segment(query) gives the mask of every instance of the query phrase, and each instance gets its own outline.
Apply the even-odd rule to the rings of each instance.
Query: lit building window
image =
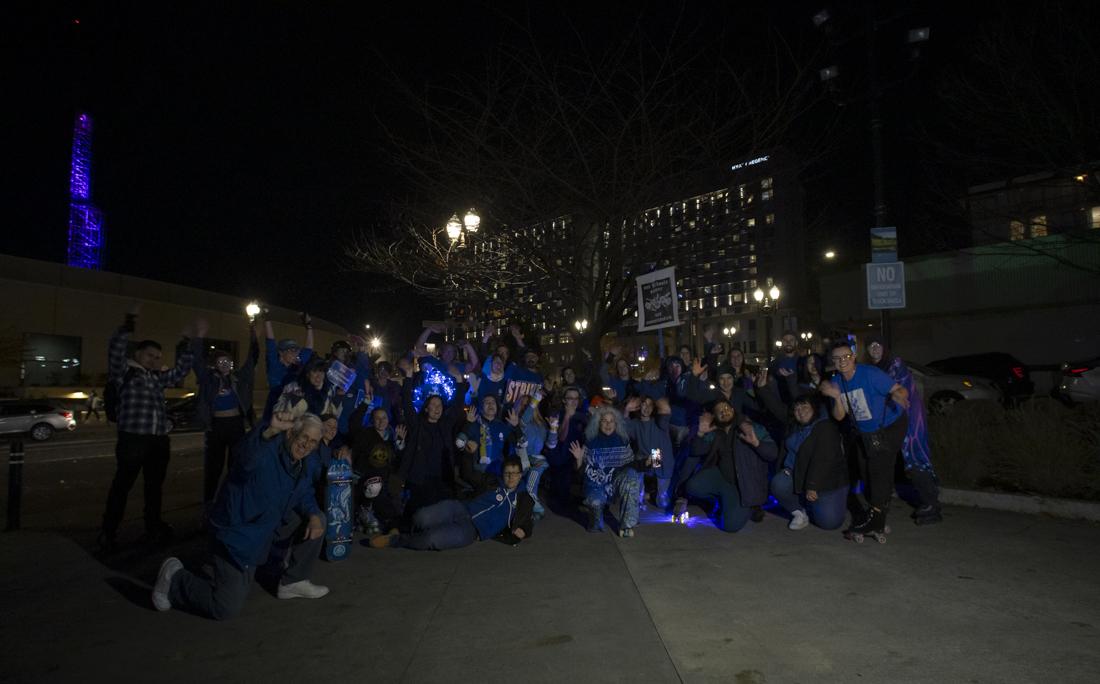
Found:
[[[1014,241],[1024,239],[1025,237],[1025,226],[1021,221],[1013,220],[1010,223],[1010,240]]]
[[[768,201],[772,199],[773,195],[773,190],[770,189],[761,191],[761,201]]]
[[[1090,225],[1091,229],[1100,229],[1100,206],[1095,206],[1091,208]]]
[[[746,222],[747,227],[751,228],[756,226],[756,222],[755,218],[748,218]]]
[[[770,225],[774,224],[775,219],[775,215],[772,213],[768,213],[765,218],[765,224]]]
[[[1031,237],[1043,237],[1048,235],[1047,223],[1047,219],[1045,215],[1038,215],[1031,218]]]
[[[773,179],[770,177],[761,180],[761,189],[771,189],[773,185]]]

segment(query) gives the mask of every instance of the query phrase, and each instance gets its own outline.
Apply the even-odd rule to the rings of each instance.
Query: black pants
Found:
[[[205,433],[204,454],[204,474],[203,503],[209,503],[214,500],[222,474],[226,467],[231,470],[235,461],[233,448],[245,433],[242,416],[212,418],[211,429]]]
[[[472,486],[476,495],[491,489],[495,489],[498,483],[498,477],[492,473],[480,471],[476,468],[476,464],[479,458],[478,454],[472,454],[464,451],[459,457],[459,473],[462,480]]]
[[[410,529],[414,514],[420,509],[431,505],[443,500],[453,498],[453,487],[450,482],[445,482],[441,479],[428,479],[421,483],[406,483],[406,487],[409,491],[409,497],[403,512],[405,527]]]
[[[861,464],[862,478],[867,487],[866,497],[872,506],[884,510],[888,505],[894,489],[894,468],[895,458],[903,443],[907,430],[908,416],[903,413],[894,423],[876,432],[861,434],[863,446],[863,458]]]
[[[116,447],[116,472],[109,492],[103,519],[103,529],[110,537],[114,535],[124,515],[128,495],[139,473],[143,472],[144,482],[144,518],[146,531],[155,532],[161,526],[162,492],[170,455],[169,439],[167,435],[142,435],[119,431]]]

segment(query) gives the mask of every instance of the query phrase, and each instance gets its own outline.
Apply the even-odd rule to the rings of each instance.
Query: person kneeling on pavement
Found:
[[[401,534],[395,529],[388,534],[371,537],[370,544],[373,548],[401,547],[419,550],[445,550],[467,546],[479,540],[498,539],[514,546],[532,534],[534,501],[527,491],[520,489],[523,471],[522,463],[518,457],[510,456],[504,459],[502,467],[503,484],[464,502],[453,499],[444,500],[420,509],[412,516],[413,530],[410,534]]]
[[[322,422],[310,413],[293,420],[290,414],[276,413],[268,424],[260,424],[242,442],[237,462],[219,492],[210,520],[213,533],[211,552],[212,578],[186,571],[178,558],[166,558],[160,569],[152,594],[154,606],[162,611],[175,607],[220,620],[236,616],[245,602],[258,566],[267,560],[271,545],[292,538],[291,554],[278,585],[277,598],[320,598],[328,593],[328,587],[313,584],[309,579],[311,567],[319,554],[325,529],[325,518],[318,506],[304,460],[317,449],[322,437]]]

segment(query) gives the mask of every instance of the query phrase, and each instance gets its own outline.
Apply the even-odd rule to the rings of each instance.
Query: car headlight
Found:
[[[973,388],[973,384],[970,380],[966,379],[963,379],[962,382],[963,385],[968,388]]]

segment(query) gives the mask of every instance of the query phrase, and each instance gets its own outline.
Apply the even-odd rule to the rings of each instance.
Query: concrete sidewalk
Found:
[[[319,601],[278,601],[257,585],[241,618],[220,624],[175,611],[160,615],[148,605],[148,585],[159,558],[133,563],[137,577],[111,571],[74,542],[56,534],[28,531],[0,535],[1,681],[285,681],[334,676],[374,682],[634,681],[797,682],[1092,682],[1100,666],[1100,527],[1092,523],[950,507],[944,525],[919,529],[903,518],[899,505],[888,544],[845,542],[837,532],[786,530],[786,520],[774,515],[734,536],[699,521],[686,529],[654,518],[631,540],[587,533],[572,521],[552,516],[540,524],[533,539],[516,548],[490,542],[447,553],[355,548],[347,562],[318,564],[315,580],[330,585],[333,593]]]

